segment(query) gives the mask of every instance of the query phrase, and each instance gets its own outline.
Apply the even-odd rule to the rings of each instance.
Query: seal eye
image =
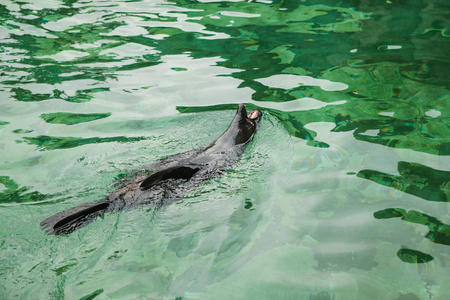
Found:
[[[259,114],[259,111],[257,110],[252,110],[248,115],[247,117],[252,120],[258,118]]]

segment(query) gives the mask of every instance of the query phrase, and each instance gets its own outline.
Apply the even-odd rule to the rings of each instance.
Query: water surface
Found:
[[[450,83],[449,4],[443,0],[377,1],[285,1],[269,0],[247,1],[128,1],[25,0],[1,2],[0,11],[0,299],[402,299],[449,299],[448,271],[450,243]],[[41,219],[84,202],[98,200],[113,189],[112,181],[143,165],[210,142],[226,129],[239,103],[264,111],[261,129],[237,166],[231,171],[197,189],[180,202],[157,211],[143,209],[108,215],[67,237],[47,236],[38,228]]]

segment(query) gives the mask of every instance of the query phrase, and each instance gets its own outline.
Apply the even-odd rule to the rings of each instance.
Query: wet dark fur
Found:
[[[240,104],[236,114],[229,127],[221,136],[210,144],[190,151],[178,154],[142,168],[140,172],[122,180],[119,187],[102,200],[93,202],[84,203],[54,215],[41,222],[42,229],[49,234],[66,235],[89,224],[99,216],[109,212],[131,209],[148,205],[158,207],[172,203],[179,200],[195,187],[229,169],[238,162],[247,145],[252,141],[254,135],[258,129],[262,114],[259,110],[256,118],[250,119],[247,115],[244,105]]]

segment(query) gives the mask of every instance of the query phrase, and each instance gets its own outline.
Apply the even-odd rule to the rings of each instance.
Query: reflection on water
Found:
[[[12,203],[33,202],[37,202],[45,200],[53,197],[56,195],[45,195],[40,193],[36,191],[29,191],[32,189],[29,187],[21,187],[12,179],[7,176],[0,176],[0,184],[4,186],[4,188],[0,193],[0,203]]]
[[[446,245],[450,245],[450,225],[445,224],[433,217],[413,210],[405,211],[407,210],[396,208],[383,209],[385,210],[375,212],[374,217],[378,219],[383,219],[399,217],[403,220],[410,222],[419,224],[427,226],[429,228],[429,232],[426,235],[426,239],[427,238],[433,242]]]
[[[397,252],[397,256],[403,261],[409,263],[425,263],[429,262],[433,260],[432,256],[422,252],[414,250],[408,249],[401,249]]]
[[[0,297],[74,299],[151,297],[161,299],[236,298],[235,290],[245,299],[449,299],[446,266],[448,262],[449,226],[450,85],[449,4],[444,0],[385,1],[289,0],[228,1],[148,0],[124,1],[74,0],[50,1],[13,0],[0,3],[0,236]],[[246,103],[249,109],[261,109],[265,114],[260,132],[236,169],[198,189],[179,204],[162,211],[154,218],[141,211],[111,216],[66,239],[46,239],[38,229],[39,221],[54,213],[105,194],[115,178],[152,161],[201,145],[224,130],[238,103]]]
[[[421,164],[415,163],[411,163],[400,161],[398,164],[398,171],[401,175],[392,175],[373,170],[361,170],[356,176],[370,180],[382,185],[388,186],[406,193],[411,194],[426,200],[432,201],[449,202],[450,200],[450,172],[446,171],[436,170]]]
[[[46,121],[47,123],[58,124],[73,125],[81,123],[93,121],[95,120],[109,117],[111,115],[110,113],[96,114],[82,114],[64,113],[60,112],[62,113],[56,113],[42,114],[40,117]]]
[[[108,90],[109,89],[97,89],[77,90],[74,96],[69,96],[65,94],[65,92],[57,89],[53,89],[52,94],[48,93],[49,94],[32,93],[31,91],[21,88],[12,88],[11,92],[15,94],[11,96],[19,101],[40,101],[52,99],[61,99],[69,102],[73,102],[78,103],[90,101],[94,97],[90,94],[97,92]]]
[[[114,142],[119,142],[123,143],[139,141],[153,139],[153,137],[128,137],[122,136],[102,138],[98,137],[87,138],[65,137],[38,136],[36,137],[24,137],[23,141],[31,145],[36,145],[38,150],[48,150],[63,149],[72,148],[89,144],[109,143]]]
[[[426,238],[435,243],[446,245],[450,245],[450,225],[445,224],[434,217],[412,210],[406,211],[405,209],[397,208],[388,208],[374,213],[374,217],[377,219],[381,219],[400,218],[405,221],[408,222],[424,225],[428,227],[429,231],[425,236]],[[426,263],[434,259],[431,255],[419,251],[408,249],[400,249],[397,254],[399,258],[403,261],[411,263]]]

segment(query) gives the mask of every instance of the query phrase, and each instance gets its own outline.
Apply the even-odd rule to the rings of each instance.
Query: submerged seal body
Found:
[[[261,111],[255,109],[247,115],[244,104],[240,104],[236,114],[227,130],[221,136],[211,143],[193,150],[181,153],[143,167],[140,171],[130,177],[126,177],[119,182],[119,188],[112,192],[102,200],[85,203],[56,214],[44,220],[40,224],[47,234],[66,235],[85,226],[104,213],[125,210],[145,206],[153,206],[157,208],[178,201],[190,191],[212,177],[218,176],[239,161],[246,147],[252,140],[259,127],[262,115]]]

